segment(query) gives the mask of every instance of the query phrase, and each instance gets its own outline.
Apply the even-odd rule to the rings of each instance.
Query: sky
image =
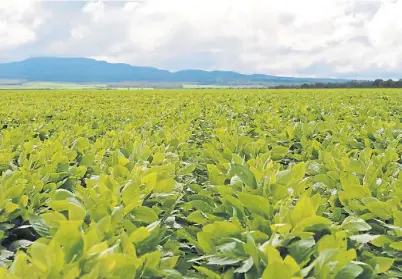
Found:
[[[182,69],[229,70],[245,73],[260,73],[287,76],[360,78],[402,78],[402,0],[153,0],[131,1],[62,1],[0,0],[0,62],[9,62],[38,56],[85,57],[112,62],[120,62],[142,66],[151,66],[174,71]]]

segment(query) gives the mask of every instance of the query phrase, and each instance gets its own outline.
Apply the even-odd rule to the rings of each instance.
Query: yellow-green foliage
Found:
[[[220,90],[126,91],[0,91],[0,278],[50,278],[88,279],[105,278],[247,278],[280,279],[303,278],[343,279],[356,278],[401,278],[402,248],[402,95],[400,90]]]

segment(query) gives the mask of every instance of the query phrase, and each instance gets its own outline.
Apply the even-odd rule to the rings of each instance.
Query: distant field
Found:
[[[0,89],[7,90],[12,90],[35,89],[72,89],[101,89],[106,88],[106,85],[98,84],[88,85],[82,84],[66,83],[62,83],[40,82],[36,82],[16,83],[8,82],[2,81],[4,82],[0,82]]]
[[[188,89],[222,89],[241,88],[265,88],[269,85],[264,86],[260,86],[256,85],[253,86],[249,85],[210,85],[204,84],[206,85],[196,84],[183,84],[183,88]]]
[[[402,274],[402,90],[258,90],[190,90],[2,90],[0,96],[0,278],[152,278],[279,279],[318,278],[333,279],[400,278]]]
[[[35,89],[39,90],[44,89],[66,90],[93,89],[102,89],[125,90],[163,88],[174,88],[197,89],[219,89],[242,88],[264,88],[264,86],[239,85],[235,85],[231,86],[223,85],[194,84],[180,83],[169,83],[135,82],[122,82],[99,84],[92,84],[66,83],[50,82],[28,82],[8,80],[0,80],[0,90],[20,90],[29,89],[33,90]],[[268,86],[266,84],[265,88]]]

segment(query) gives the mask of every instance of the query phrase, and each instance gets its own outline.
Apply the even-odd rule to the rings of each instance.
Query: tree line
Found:
[[[402,88],[402,79],[395,81],[391,79],[385,80],[381,79],[377,79],[372,81],[359,81],[355,80],[351,81],[335,83],[328,82],[328,83],[321,82],[309,83],[305,83],[297,85],[280,85],[273,87],[278,89],[285,88],[299,88],[303,89],[316,88]]]

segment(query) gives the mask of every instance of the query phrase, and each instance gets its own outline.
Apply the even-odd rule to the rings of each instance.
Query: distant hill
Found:
[[[158,83],[184,83],[218,85],[261,85],[265,86],[308,83],[319,82],[341,82],[346,81],[341,79],[294,78],[259,74],[247,75],[235,72],[227,71],[215,71],[187,70],[172,72],[151,67],[142,67],[119,63],[111,63],[84,58],[67,58],[45,57],[40,57],[36,58],[31,58],[23,61],[0,64],[0,80],[17,80],[29,82],[56,82],[79,83],[118,83],[137,82]]]

